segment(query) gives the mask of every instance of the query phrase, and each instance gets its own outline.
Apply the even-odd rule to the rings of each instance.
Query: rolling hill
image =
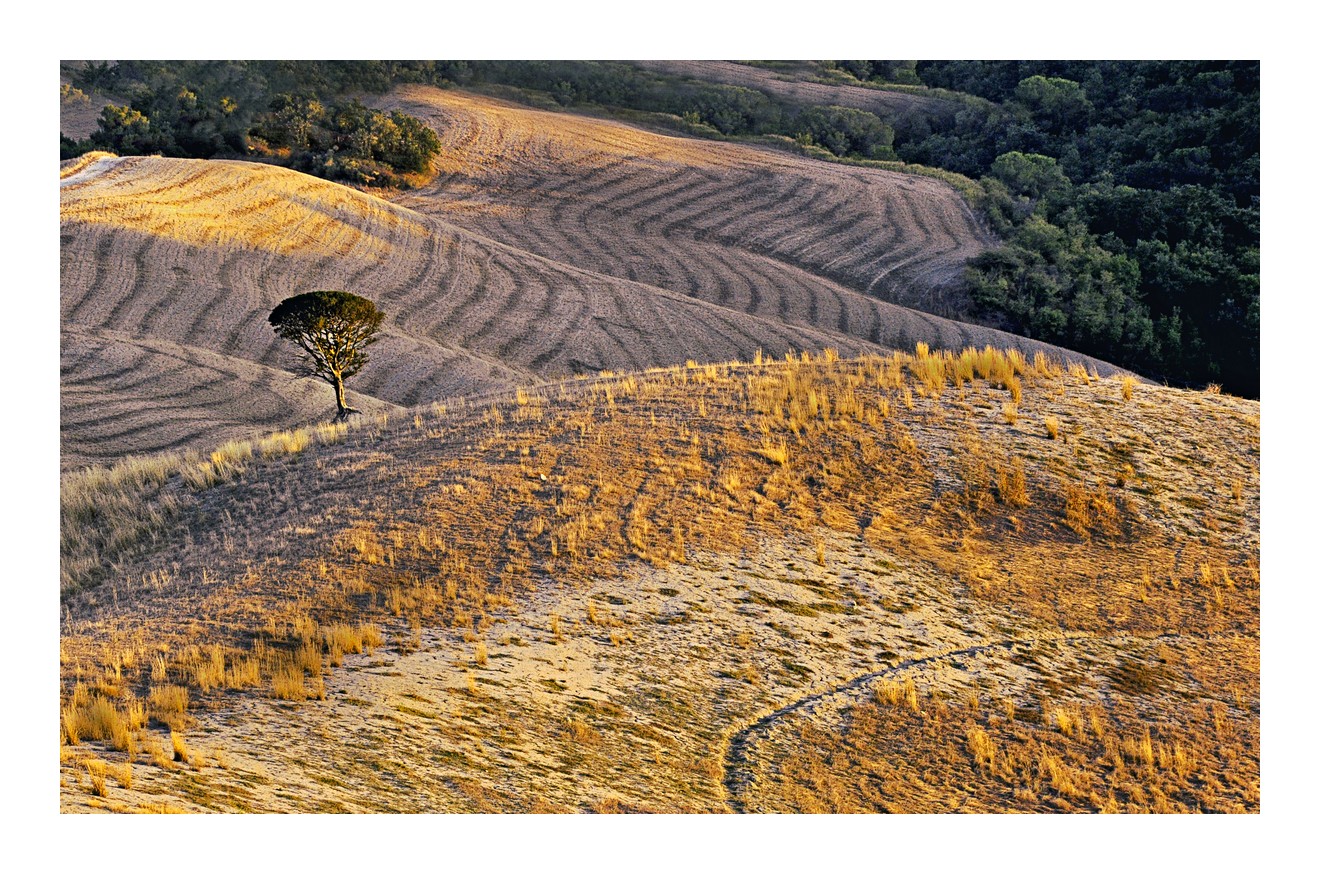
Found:
[[[1256,812],[1260,810],[1260,402],[1145,383],[1105,362],[936,314],[961,311],[964,261],[997,244],[953,189],[931,178],[814,160],[774,148],[675,138],[617,122],[529,108],[454,90],[409,85],[369,100],[432,124],[445,145],[432,178],[407,191],[363,191],[261,163],[92,154],[61,165],[61,324],[60,809],[65,812]],[[370,364],[348,384],[360,416],[330,424],[330,388],[295,376],[296,357],[266,321],[281,298],[319,288],[341,288],[374,299],[388,315]],[[706,74],[770,76],[763,70],[718,68]]]
[[[360,407],[382,410],[576,374],[729,359],[831,347],[848,354],[927,343],[942,349],[989,343],[1061,354],[1059,350],[880,300],[934,307],[958,290],[960,263],[989,243],[956,193],[932,179],[813,162],[769,150],[664,137],[610,122],[528,110],[449,91],[403,88],[388,100],[436,123],[448,146],[433,186],[394,197],[394,202],[287,170],[244,162],[90,156],[61,169],[62,460],[65,467],[164,449],[199,448],[266,428],[307,424],[321,416],[317,385],[294,380],[292,352],[272,335],[264,317],[285,296],[317,288],[345,288],[375,299],[390,316],[370,366],[349,385]],[[1075,355],[1104,375],[1113,367]]]
[[[174,455],[65,475],[61,806],[65,811],[582,812],[673,811],[1254,811],[1260,809],[1259,526],[1259,403],[1148,385],[982,350],[955,357],[929,354],[699,366],[576,380],[339,427],[220,447],[209,459]]]

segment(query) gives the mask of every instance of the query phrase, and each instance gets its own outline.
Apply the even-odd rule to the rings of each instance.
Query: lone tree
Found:
[[[342,419],[358,411],[347,406],[343,381],[359,372],[368,360],[363,348],[374,342],[384,315],[371,300],[343,291],[314,291],[286,298],[270,313],[269,320],[277,335],[298,344],[305,353],[305,374],[322,379],[333,387],[336,394],[337,418]]]

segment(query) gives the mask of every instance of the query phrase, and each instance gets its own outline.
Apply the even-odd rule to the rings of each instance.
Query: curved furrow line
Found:
[[[352,395],[374,398],[397,404],[408,391],[431,387],[421,385],[422,381],[431,377],[437,371],[432,360],[436,355],[438,348],[410,336],[389,335],[380,339],[387,352],[392,354],[372,354],[369,365],[355,378],[349,390]],[[332,397],[327,388],[325,393],[327,409]]]
[[[571,228],[553,225],[534,228],[538,238],[524,247],[544,256],[607,276],[613,276],[689,293],[700,284],[692,265],[684,258],[663,250],[658,240],[641,240],[615,224],[605,233],[593,232],[584,235]],[[605,257],[599,257],[602,246],[609,250]],[[623,266],[606,263],[612,260]]]
[[[461,346],[474,348],[483,345],[486,338],[505,325],[511,314],[520,312],[520,306],[527,293],[527,285],[517,274],[502,263],[502,258],[497,255],[492,258],[490,263],[491,287],[493,305],[485,309],[484,316],[462,339]]]
[[[693,187],[693,171],[681,170],[659,173],[649,169],[641,170],[633,168],[620,176],[619,190],[613,191],[606,202],[611,213],[620,220],[627,223],[634,233],[644,232],[637,222],[650,216],[670,211],[674,199],[681,199],[684,193]]]
[[[176,306],[171,308],[171,315],[189,319],[183,330],[170,332],[180,343],[223,351],[230,351],[214,346],[215,331],[212,325],[214,312],[222,310],[233,293],[229,281],[236,262],[240,262],[241,254],[231,249],[222,257],[218,272],[218,283],[212,287],[198,286],[198,291],[208,295],[203,303],[200,299],[174,302]]]
[[[806,176],[782,177],[762,171],[749,171],[735,179],[738,207],[715,215],[715,223],[705,222],[705,215],[689,217],[688,221],[702,236],[731,242],[739,248],[750,251],[762,251],[768,249],[782,237],[784,225],[812,217],[814,199],[809,198],[805,206],[798,201],[808,187],[821,188]]]
[[[421,316],[434,316],[442,302],[453,296],[462,267],[461,258],[463,240],[455,234],[447,233],[443,236],[433,236],[439,246],[435,259],[428,259],[429,269],[424,273],[419,272],[417,279],[410,287],[400,288],[400,298],[410,289],[414,294],[407,299],[416,303],[416,311],[408,314],[410,319]],[[439,321],[432,317],[424,323],[433,327]]]
[[[108,370],[101,369],[108,363],[99,356],[104,347],[79,350],[76,358],[65,357],[72,354],[62,349],[61,360],[61,391],[69,390],[73,391],[82,390],[85,383],[87,391],[97,391],[102,384],[115,384],[117,380],[124,379],[136,373],[137,367],[131,362],[114,369]],[[62,347],[66,344],[62,338]]]
[[[625,211],[617,201],[640,197],[640,204],[647,204],[680,194],[691,187],[686,174],[677,174],[657,191],[654,178],[645,173],[624,173],[608,182],[613,190],[609,198],[598,203],[581,196],[566,204],[562,204],[556,209],[552,228],[581,227],[585,233],[575,232],[565,240],[572,246],[565,253],[571,252],[587,259],[594,270],[616,276],[624,275],[617,265],[628,261],[627,257],[615,253],[613,245],[622,238],[640,235],[638,204]],[[603,248],[608,250],[603,259],[596,252]]]
[[[623,260],[628,265],[625,272],[612,274],[625,278],[669,287],[695,289],[695,276],[684,258],[677,259],[652,251],[664,238],[646,234],[646,225],[662,216],[669,214],[679,205],[701,197],[701,189],[693,187],[701,182],[688,173],[679,173],[658,184],[644,184],[637,186],[638,197],[635,203],[627,204],[611,201],[606,209],[612,220],[595,235],[598,246],[603,240],[619,245],[626,245],[627,253]],[[683,273],[685,281],[682,285],[675,285],[674,267]],[[637,268],[638,263],[644,265],[643,271]]]
[[[383,283],[389,285],[389,280],[399,273],[403,266],[400,262],[398,254],[393,257],[374,256],[361,258],[359,266],[347,274],[346,278],[337,281],[343,288],[350,289],[367,287],[366,277],[374,277],[379,281],[368,283],[374,287]],[[410,253],[416,250],[416,246],[397,245],[393,239],[387,239],[386,244],[393,253]]]
[[[490,272],[490,261],[494,256],[490,250],[480,247],[469,239],[463,241],[462,252],[468,256],[466,261],[476,269],[476,277],[462,286],[462,291],[467,293],[445,314],[443,325],[452,337],[458,338],[466,323],[467,313],[474,307],[484,302],[489,296]],[[457,345],[462,345],[461,340],[456,339]],[[456,284],[456,292],[461,293],[457,290],[461,287]]]
[[[744,327],[741,319],[734,318],[732,312],[713,310],[709,304],[692,299],[679,299],[678,303],[687,305],[689,323],[693,326],[693,339],[700,339],[707,344],[707,357],[749,358],[759,347],[770,351],[777,340],[782,345],[777,354],[794,347],[792,343],[784,343],[784,333],[779,326],[769,323],[757,325],[764,333],[759,336],[751,333]],[[701,335],[712,334],[719,342],[712,341]],[[712,353],[718,349],[729,351]]]
[[[912,203],[905,200],[890,201],[888,204],[895,226],[905,227],[914,226],[920,231],[920,235],[904,235],[898,238],[898,244],[884,253],[883,257],[872,263],[874,274],[865,287],[869,294],[879,286],[888,290],[882,297],[896,301],[911,299],[912,295],[899,290],[904,284],[902,280],[904,269],[909,265],[927,257],[927,247],[931,242],[933,235],[927,222],[925,210],[915,208]]]
[[[575,306],[572,311],[566,311],[564,307],[568,301],[561,296],[552,301],[557,311],[561,316],[561,324],[567,326],[567,330],[562,329],[553,333],[547,331],[540,339],[549,343],[528,362],[529,369],[539,374],[548,375],[547,370],[550,363],[560,358],[568,348],[581,348],[585,343],[585,339],[591,306],[590,293],[585,282],[579,281],[569,287],[576,295],[574,302]]]
[[[140,446],[149,445],[154,452],[179,446],[204,436],[214,425],[214,419],[200,417],[195,409],[184,407],[176,409],[163,407],[150,415],[144,410],[139,423],[113,430],[100,430],[90,427],[62,435],[69,441],[93,446],[105,442],[115,443],[128,446]],[[169,435],[168,439],[160,435]]]
[[[672,237],[651,237],[634,243],[648,261],[649,270],[644,281],[647,285],[720,305],[732,300],[736,293],[734,289],[740,280],[739,271],[730,268],[728,262],[708,259],[705,255],[710,250],[690,237],[677,234]]]
[[[621,185],[627,186],[632,184],[632,160],[626,157],[619,157],[592,170],[585,180],[580,173],[562,173],[559,182],[553,183],[541,193],[551,199],[550,220],[556,224],[565,220],[564,211],[575,208],[586,202],[594,202],[606,191]]]
[[[729,737],[724,757],[721,784],[724,790],[726,804],[734,813],[746,813],[742,797],[753,784],[752,775],[747,772],[749,764],[749,748],[755,743],[757,735],[767,736],[771,725],[787,715],[808,710],[828,698],[854,691],[875,680],[896,675],[912,669],[952,659],[972,657],[994,649],[1009,649],[1021,645],[1031,645],[1042,642],[1065,643],[1092,641],[1104,643],[1167,640],[1186,636],[1180,633],[1167,633],[1156,635],[1116,635],[1104,636],[1084,634],[1065,635],[1036,638],[1008,638],[982,643],[956,650],[937,653],[862,674],[822,692],[809,695],[788,704],[764,716]]]
[[[411,304],[413,309],[423,302],[424,295],[418,294],[437,267],[443,249],[448,241],[431,232],[425,237],[418,257],[414,259],[412,270],[400,280],[384,287],[376,295],[377,302],[386,307],[395,301]]]
[[[773,251],[816,272],[824,274],[823,265],[829,258],[830,254],[839,244],[840,238],[864,235],[870,231],[859,230],[854,223],[848,221],[845,206],[837,191],[830,190],[824,209],[811,213],[816,232],[813,241],[789,252],[780,242],[773,247]],[[821,186],[822,195],[827,190]]]
[[[159,374],[146,366],[146,360],[152,352],[143,349],[132,363],[133,371],[122,378],[112,380],[99,377],[94,378],[99,386],[84,386],[82,382],[67,387],[72,392],[76,393],[101,391],[109,397],[109,390],[119,393],[133,393],[154,385],[159,381]],[[61,386],[62,397],[66,386]]]
[[[62,276],[61,291],[61,306],[67,306],[62,313],[62,322],[81,322],[84,307],[95,301],[97,305],[102,305],[99,296],[93,293],[100,289],[105,281],[115,240],[112,234],[100,233],[100,240],[96,243],[95,250],[88,260],[92,270],[92,278],[83,288],[82,294],[72,301],[70,306],[66,304],[65,287]]]
[[[805,270],[814,271],[815,263],[805,252],[809,247],[828,244],[830,235],[837,228],[825,227],[818,204],[837,194],[823,185],[813,181],[808,199],[781,225],[763,227],[749,238],[747,245],[765,252]],[[883,246],[889,234],[887,225],[882,222],[877,222],[871,233],[876,237],[876,246]]]
[[[174,262],[169,268],[172,277],[171,284],[160,293],[140,318],[136,331],[140,336],[154,336],[163,333],[161,323],[169,311],[169,307],[172,302],[186,299],[187,289],[195,284],[189,269]],[[175,261],[181,253],[177,247],[157,247],[165,248],[167,253],[158,257],[158,262],[163,264]]]
[[[113,298],[113,303],[100,322],[100,326],[123,330],[126,324],[136,328],[136,324],[130,320],[131,310],[142,305],[140,298],[148,294],[147,287],[147,254],[155,241],[153,237],[142,234],[136,242],[136,246],[132,254],[119,260],[124,266],[114,273],[116,281],[126,288]]]
[[[694,241],[690,247],[680,249],[683,259],[689,263],[701,263],[711,268],[705,273],[716,281],[716,292],[713,296],[699,287],[693,296],[710,303],[741,313],[754,314],[754,308],[760,303],[762,292],[758,290],[758,285],[767,289],[770,294],[778,294],[780,290],[775,279],[759,271],[752,259],[747,258],[738,251],[709,246]],[[665,241],[671,245],[683,238],[676,238]]]
[[[736,222],[725,217],[723,225],[715,229],[709,229],[705,232],[711,239],[722,244],[738,246],[753,252],[769,254],[803,269],[814,272],[814,265],[810,259],[800,254],[802,247],[817,241],[828,241],[829,235],[835,231],[834,227],[826,226],[820,204],[827,203],[831,191],[813,179],[808,186],[809,194],[805,202],[797,205],[780,221],[762,223],[744,238],[732,233],[725,233],[723,229],[736,226]]]
[[[556,312],[557,304],[562,305],[566,288],[576,289],[581,283],[581,279],[570,274],[528,271],[523,277],[525,285],[523,292],[524,297],[531,295],[538,303],[533,312],[521,306],[515,310],[519,319],[506,322],[505,340],[494,350],[494,357],[500,361],[527,360],[534,353],[541,338],[552,331],[562,333],[564,329],[551,327],[563,323],[563,316]],[[559,280],[553,285],[552,280]]]
[[[694,170],[683,175],[691,180],[670,198],[658,205],[656,210],[637,219],[634,226],[638,235],[666,237],[680,232],[702,240],[709,235],[709,228],[704,226],[701,220],[712,214],[750,208],[744,201],[740,178],[723,179]]]
[[[609,276],[622,277],[627,275],[630,252],[623,233],[617,233],[608,210],[596,204],[583,202],[572,209],[564,211],[564,220],[555,222],[554,228],[566,241],[569,252],[573,253],[571,263]]]
[[[933,285],[947,285],[960,280],[965,262],[982,251],[994,241],[982,238],[978,224],[965,203],[962,209],[937,211],[932,214],[931,219],[937,222],[941,232],[938,236],[939,243],[935,245],[933,255],[942,256],[929,258],[919,278]]]
[[[139,398],[122,398],[116,401],[107,401],[103,398],[88,394],[84,397],[61,398],[61,431],[66,435],[73,435],[84,441],[89,439],[89,434],[98,434],[114,438],[142,425],[143,420],[150,424],[152,418],[159,415],[159,411],[151,412],[144,410]],[[126,423],[123,427],[115,428],[122,423]]]
[[[643,196],[625,210],[621,208],[617,210],[618,216],[627,226],[631,232],[641,237],[649,237],[663,232],[653,230],[653,226],[662,222],[667,222],[687,208],[704,201],[713,185],[718,185],[718,181],[709,174],[697,168],[682,168],[668,175],[665,185],[657,186],[655,177],[650,174],[638,174],[638,184],[633,188],[642,190]]]
[[[473,251],[479,244],[466,237],[454,236],[446,239],[445,250],[441,258],[440,273],[417,287],[414,295],[405,299],[416,304],[401,312],[398,323],[405,330],[436,342],[451,343],[461,325],[464,311],[475,303],[474,296],[480,294],[480,287],[484,280],[484,263],[481,257],[474,256]]]

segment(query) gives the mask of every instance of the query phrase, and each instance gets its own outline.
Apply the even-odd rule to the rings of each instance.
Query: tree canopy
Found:
[[[342,418],[357,411],[347,406],[343,381],[357,374],[368,361],[364,348],[377,340],[376,334],[385,316],[372,301],[345,291],[314,291],[286,298],[270,313],[269,321],[278,336],[296,343],[305,353],[304,363],[307,374],[322,379],[335,389],[338,417]]]

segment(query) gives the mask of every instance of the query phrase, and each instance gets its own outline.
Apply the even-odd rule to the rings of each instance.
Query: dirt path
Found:
[[[1093,642],[1109,644],[1174,640],[1186,636],[1180,633],[1167,633],[1156,635],[1099,635],[1081,634],[1026,638],[1007,638],[904,661],[898,664],[859,675],[833,688],[798,699],[767,714],[731,736],[724,758],[722,782],[726,795],[726,804],[733,813],[747,813],[743,798],[755,782],[751,769],[754,762],[756,744],[769,737],[775,723],[791,714],[810,711],[830,699],[858,691],[875,680],[899,676],[913,669],[959,658],[973,657],[995,650],[1007,650],[1019,646],[1030,646],[1038,643],[1071,644],[1079,642]]]

